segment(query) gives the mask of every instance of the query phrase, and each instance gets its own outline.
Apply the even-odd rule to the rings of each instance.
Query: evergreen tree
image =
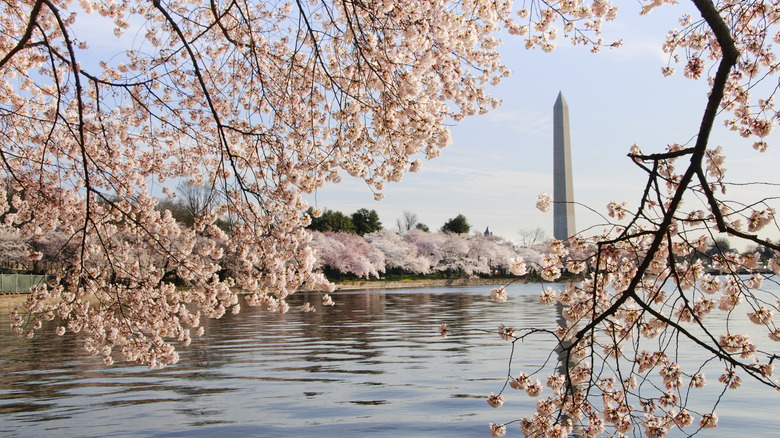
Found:
[[[378,213],[374,210],[370,210],[362,208],[353,213],[351,217],[354,227],[356,233],[361,236],[366,234],[381,230],[383,228],[379,218]]]
[[[469,233],[471,226],[464,215],[460,214],[453,218],[448,221],[442,226],[441,231],[446,232],[450,232],[458,234],[465,234]]]
[[[331,210],[326,208],[319,217],[314,217],[311,213],[311,209],[309,209],[309,215],[313,217],[311,223],[307,228],[312,230],[321,232],[330,231],[337,232],[341,231],[349,233],[355,233],[355,226],[351,217],[345,215],[338,211]]]

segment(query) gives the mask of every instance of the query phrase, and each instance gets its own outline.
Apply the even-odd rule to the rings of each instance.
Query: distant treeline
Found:
[[[320,211],[310,208],[307,213],[311,219],[311,223],[307,228],[315,231],[324,232],[328,231],[335,232],[342,232],[363,235],[384,229],[376,211],[362,208],[349,215],[334,210],[326,209]],[[395,231],[402,234],[414,229],[425,231],[431,231],[428,226],[418,221],[416,214],[408,211],[404,211],[402,217],[397,219]],[[471,226],[464,215],[459,214],[453,218],[449,219],[440,229],[440,231],[461,234],[466,234],[470,232]]]

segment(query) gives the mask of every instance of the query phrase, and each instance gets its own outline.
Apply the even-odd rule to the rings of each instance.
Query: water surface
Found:
[[[180,351],[180,364],[159,370],[119,363],[105,368],[99,359],[86,354],[77,335],[56,336],[49,330],[30,341],[15,339],[5,328],[0,335],[0,430],[3,436],[101,436],[197,437],[201,436],[380,437],[410,436],[443,437],[488,437],[487,424],[507,422],[533,412],[535,402],[522,392],[505,392],[506,404],[500,410],[488,407],[486,396],[501,389],[507,372],[510,345],[495,334],[498,321],[513,327],[554,328],[555,308],[538,305],[539,284],[509,286],[510,300],[500,305],[489,299],[490,286],[335,293],[336,306],[311,313],[291,312],[282,316],[244,305],[241,313],[206,322],[206,335]],[[737,436],[747,425],[756,436],[777,436],[779,398],[774,391],[747,384],[746,389],[729,393],[719,409],[721,428],[713,436]],[[544,360],[552,347],[547,337],[533,337],[519,344],[511,366],[525,369]],[[445,321],[452,330],[447,338],[439,337],[438,326]],[[0,318],[3,327],[8,327],[9,319],[4,313]],[[508,435],[521,436],[516,424]],[[307,299],[320,302],[314,294]]]

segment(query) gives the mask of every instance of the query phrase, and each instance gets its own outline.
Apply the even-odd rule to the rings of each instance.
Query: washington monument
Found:
[[[554,167],[553,210],[554,220],[553,237],[558,240],[565,240],[576,234],[573,198],[571,151],[568,110],[568,105],[560,92],[553,107],[554,117],[554,132],[553,136],[554,146]]]

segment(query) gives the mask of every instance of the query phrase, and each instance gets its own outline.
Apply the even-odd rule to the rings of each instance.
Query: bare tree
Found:
[[[416,228],[419,223],[420,225],[417,214],[410,211],[404,211],[402,217],[396,220],[396,226],[398,230],[399,234],[404,234],[409,231]]]
[[[180,201],[187,212],[191,215],[193,219],[201,216],[207,212],[217,207],[219,202],[219,196],[218,192],[214,186],[195,185],[188,181],[179,184],[177,188],[177,192],[180,196]]]
[[[537,227],[533,229],[521,229],[518,233],[520,236],[520,245],[524,247],[529,247],[544,243],[547,239],[547,236],[543,228]]]

